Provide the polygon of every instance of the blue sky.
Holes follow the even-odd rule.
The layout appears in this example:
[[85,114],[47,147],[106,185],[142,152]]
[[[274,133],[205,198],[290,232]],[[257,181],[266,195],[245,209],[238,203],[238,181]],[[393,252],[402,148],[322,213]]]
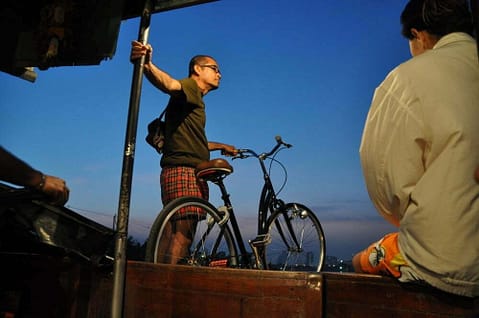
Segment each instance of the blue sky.
[[[350,0],[346,1],[293,1],[222,0],[212,3],[156,14],[152,17],[149,41],[154,47],[154,62],[176,78],[186,77],[188,60],[195,54],[210,54],[218,60],[223,76],[219,89],[205,96],[207,108],[207,135],[210,140],[229,143],[242,148],[251,148],[261,152],[270,149],[277,134],[294,147],[279,154],[278,158],[288,169],[288,183],[280,196],[286,201],[302,202],[314,210],[322,222],[328,245],[328,254],[346,258],[393,228],[380,218],[369,201],[360,167],[358,151],[363,126],[374,90],[391,69],[410,57],[407,41],[400,34],[399,15],[407,1]],[[44,173],[60,176],[66,180],[72,192],[67,207],[101,223],[111,226],[118,207],[122,161],[133,68],[129,61],[130,42],[138,37],[139,22],[138,18],[122,22],[115,57],[96,66],[60,67],[38,72],[38,78],[34,84],[0,72],[0,141],[2,145]],[[162,110],[168,98],[144,79],[141,98],[130,210],[129,234],[141,241],[145,238],[153,221],[161,207],[159,187],[159,157],[144,141],[147,123]],[[257,164],[254,160],[236,160],[232,162],[235,171],[226,181],[235,210],[246,230],[254,221],[262,179]],[[284,180],[280,169],[274,169],[272,179],[279,184]],[[212,185],[210,189],[211,201],[218,203],[218,190]]]

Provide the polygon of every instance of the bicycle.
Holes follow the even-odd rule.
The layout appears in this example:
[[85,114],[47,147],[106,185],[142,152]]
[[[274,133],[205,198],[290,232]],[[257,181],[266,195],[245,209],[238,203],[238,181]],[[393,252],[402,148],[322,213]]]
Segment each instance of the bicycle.
[[[278,198],[278,194],[286,184],[287,177],[286,168],[274,158],[280,150],[292,147],[277,136],[275,145],[270,152],[258,154],[250,149],[238,149],[238,154],[231,159],[257,158],[263,174],[264,185],[259,200],[257,237],[249,241],[252,253],[247,251],[232,204],[223,179],[233,172],[233,168],[225,159],[214,159],[200,164],[196,169],[196,176],[219,186],[224,206],[217,208],[204,199],[196,197],[181,197],[172,201],[165,206],[154,221],[148,237],[145,261],[157,263],[171,262],[170,256],[163,245],[171,236],[168,229],[174,226],[191,226],[189,234],[191,242],[188,249],[181,258],[173,260],[173,264],[183,264],[195,266],[225,267],[293,271],[321,271],[324,262],[326,246],[324,233],[319,220],[309,208],[299,203],[286,203]],[[272,162],[278,163],[285,172],[285,179],[280,190],[276,192],[270,177]],[[191,212],[188,216],[178,217],[186,209]],[[268,170],[265,162],[268,158],[271,162]]]

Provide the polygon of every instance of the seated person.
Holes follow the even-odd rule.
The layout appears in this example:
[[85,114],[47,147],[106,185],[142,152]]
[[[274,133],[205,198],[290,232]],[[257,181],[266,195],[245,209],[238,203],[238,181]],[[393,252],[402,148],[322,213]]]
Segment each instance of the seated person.
[[479,185],[474,178],[478,179],[479,149],[479,67],[476,43],[473,37],[473,24],[467,0],[410,0],[401,15],[402,33],[409,41],[412,58],[391,71],[375,92],[365,125],[360,148],[361,163],[369,195],[378,211],[385,219],[398,227],[398,232],[388,234],[352,258],[355,272],[390,275],[402,282],[421,282],[450,293],[471,297],[479,296]]

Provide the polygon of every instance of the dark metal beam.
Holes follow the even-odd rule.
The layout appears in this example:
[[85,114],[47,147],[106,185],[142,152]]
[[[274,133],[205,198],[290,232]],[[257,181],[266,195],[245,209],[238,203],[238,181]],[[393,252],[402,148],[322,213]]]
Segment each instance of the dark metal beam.
[[[152,14],[171,10],[178,9],[201,4],[218,1],[220,0],[152,0]],[[122,18],[124,20],[141,16],[141,13],[143,9],[143,5],[142,1],[132,0],[126,0]]]
[[[114,272],[112,293],[111,314],[111,318],[119,318],[123,317],[127,257],[126,252],[128,234],[129,212],[131,197],[131,190],[136,139],[139,110],[145,57],[143,57],[134,62],[134,67],[131,87],[127,125],[124,148],[123,164],[122,169],[118,213],[117,217],[114,260]],[[143,43],[147,43],[149,34],[151,15],[151,4],[152,0],[146,0],[143,11],[141,16],[138,40]]]
[[[121,180],[118,213],[117,217],[114,259],[114,272],[112,296],[111,311],[111,318],[119,318],[123,317],[125,288],[126,268],[127,263],[126,250],[128,235],[128,224],[134,159],[136,144],[136,139],[143,74],[143,65],[145,61],[145,56],[135,62],[134,66],[131,89],[124,152]],[[142,4],[140,26],[138,37],[138,41],[147,44],[150,27],[151,15],[158,12],[176,9],[218,0],[145,0],[143,1],[135,1]]]

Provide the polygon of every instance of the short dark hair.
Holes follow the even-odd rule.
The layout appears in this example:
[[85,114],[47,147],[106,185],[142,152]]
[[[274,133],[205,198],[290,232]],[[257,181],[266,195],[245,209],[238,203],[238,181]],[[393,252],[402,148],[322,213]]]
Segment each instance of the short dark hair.
[[214,58],[208,55],[197,55],[193,57],[192,57],[189,63],[188,76],[190,76],[195,73],[194,68],[195,65],[199,65],[205,63],[206,61],[204,60],[209,59],[213,59],[214,61]]
[[424,30],[432,35],[440,37],[453,32],[464,32],[473,35],[473,29],[472,15],[467,0],[410,0],[405,7],[401,15],[400,19],[402,26],[402,35],[410,40],[414,38],[411,32],[412,27],[422,32]]

